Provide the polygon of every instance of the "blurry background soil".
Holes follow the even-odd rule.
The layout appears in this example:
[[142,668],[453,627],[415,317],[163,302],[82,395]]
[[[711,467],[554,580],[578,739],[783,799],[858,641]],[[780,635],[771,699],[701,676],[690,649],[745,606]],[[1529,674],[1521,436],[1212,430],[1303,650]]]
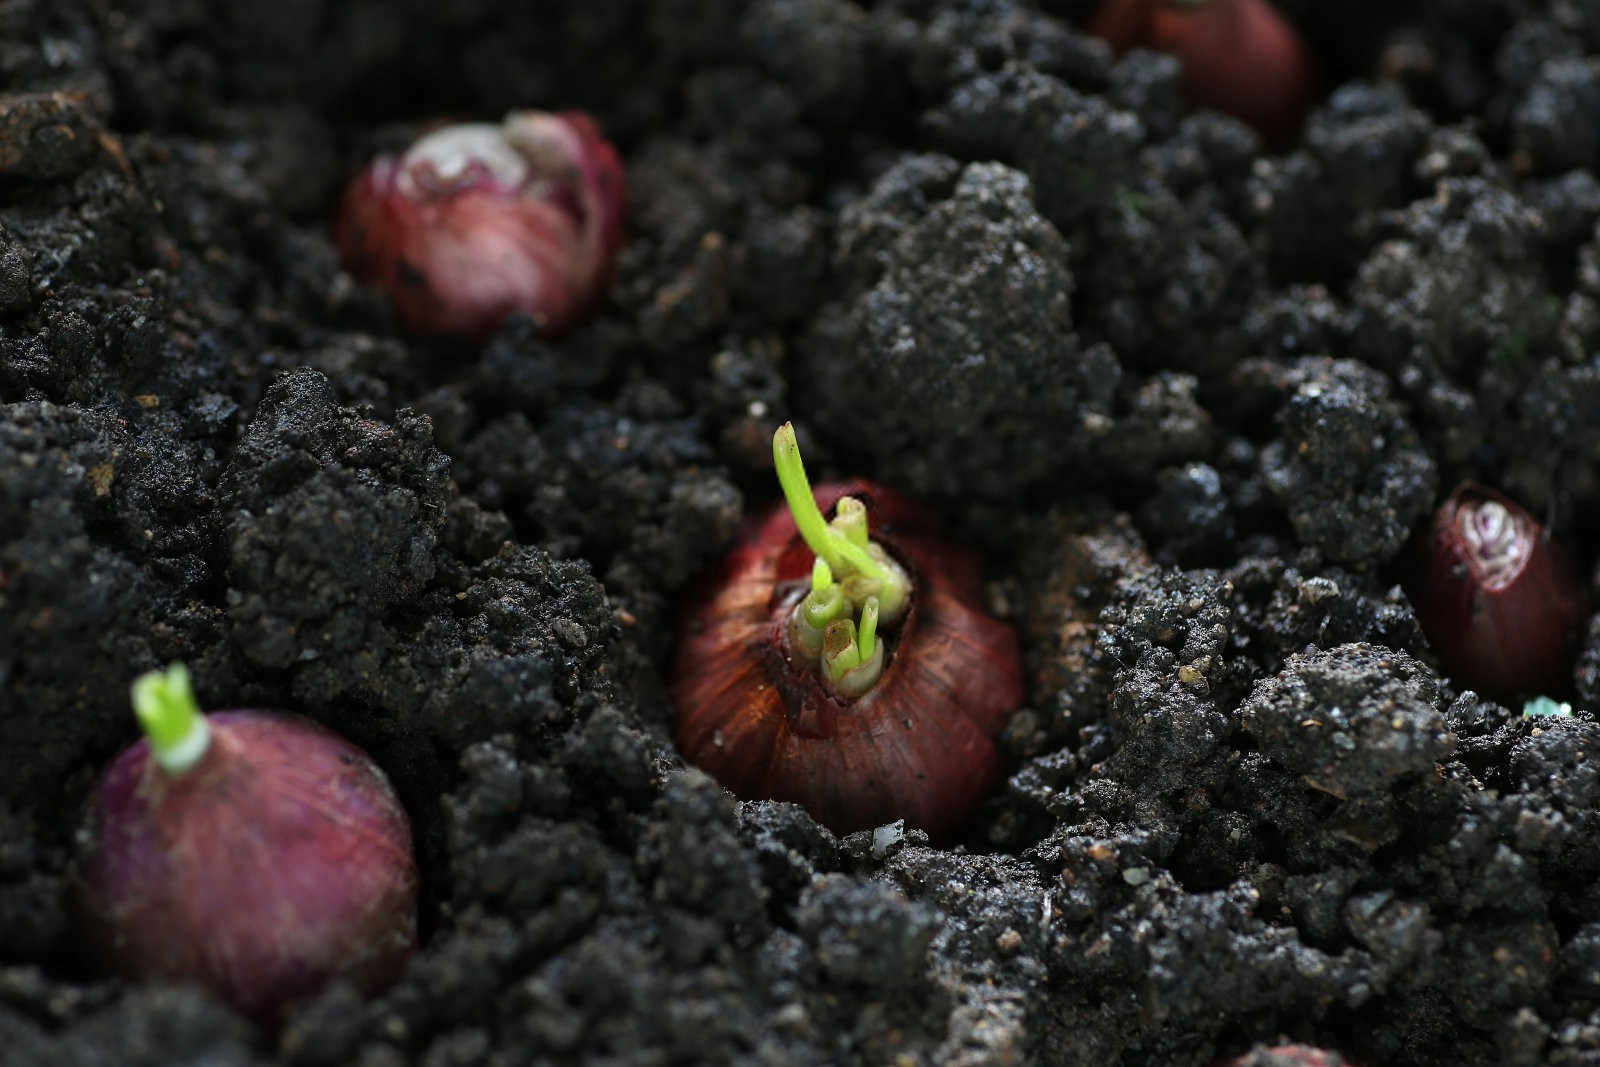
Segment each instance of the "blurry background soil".
[[[1528,721],[1441,678],[1400,585],[1413,569],[1407,543],[1454,481],[1468,475],[1516,496],[1593,562],[1600,496],[1600,3],[1487,0],[1283,4],[1320,59],[1324,93],[1299,138],[1269,149],[1235,120],[1186,110],[1171,57],[1112,52],[1076,29],[1084,4],[995,0],[597,0],[570,4],[377,0],[7,0],[0,12],[0,550],[0,1062],[8,1064],[523,1064],[527,1063],[1204,1064],[1286,1034],[1372,1065],[1600,1063],[1600,725],[1600,626],[1575,665],[1571,719]],[[863,474],[920,496],[985,557],[993,606],[1023,628],[1030,693],[1005,735],[1009,775],[955,848],[895,829],[837,839],[793,806],[737,802],[674,754],[665,678],[676,608],[749,511],[772,502],[768,436],[792,416],[816,476]],[[198,991],[107,980],[83,954],[65,891],[79,809],[99,769],[134,736],[129,678],[179,658],[209,705],[289,707],[336,727],[386,766],[414,818],[425,879],[424,946],[398,985],[371,1001],[337,985],[268,1033]],[[589,325],[554,343],[513,321],[481,349],[403,337],[382,303],[340,273],[329,227],[340,185],[365,159],[442,117],[488,118],[525,106],[590,109],[626,155],[631,233],[610,303]]]

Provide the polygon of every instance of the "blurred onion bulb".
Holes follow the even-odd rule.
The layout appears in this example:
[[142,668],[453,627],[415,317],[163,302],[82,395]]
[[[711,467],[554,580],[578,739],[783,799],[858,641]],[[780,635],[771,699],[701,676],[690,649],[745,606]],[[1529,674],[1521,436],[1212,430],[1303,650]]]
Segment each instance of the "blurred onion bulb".
[[1496,698],[1568,688],[1577,637],[1588,612],[1582,579],[1569,556],[1534,517],[1504,495],[1469,482],[1458,487],[1436,514],[1427,544],[1421,583],[1415,597],[1419,620],[1444,666],[1456,680]]
[[447,126],[426,135],[400,156],[380,156],[352,180],[343,197],[336,235],[344,266],[353,276],[388,292],[402,326],[415,333],[485,337],[516,311],[531,316],[548,336],[571,328],[604,294],[621,241],[626,194],[620,157],[585,113],[512,112],[500,124],[476,123]]
[[145,735],[110,765],[89,805],[76,878],[88,931],[112,965],[131,978],[195,982],[219,994],[247,1015],[269,1021],[337,977],[371,993],[399,975],[416,944],[418,879],[408,819],[384,773],[364,752],[308,719],[275,712],[245,709],[201,714],[183,666],[139,678],[131,695]]

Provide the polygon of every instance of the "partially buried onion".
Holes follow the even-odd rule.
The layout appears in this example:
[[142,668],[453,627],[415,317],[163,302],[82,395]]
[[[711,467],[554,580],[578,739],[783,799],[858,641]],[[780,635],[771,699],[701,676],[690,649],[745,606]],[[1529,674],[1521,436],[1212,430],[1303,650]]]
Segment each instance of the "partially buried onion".
[[360,280],[378,285],[390,295],[400,322],[412,332],[483,337],[517,311],[531,316],[548,335],[572,327],[604,293],[620,243],[626,194],[621,159],[586,114],[514,111],[499,124],[477,123],[446,126],[426,135],[399,157],[379,156],[351,182],[343,198],[336,236],[346,269]]
[[1310,55],[1296,31],[1267,0],[1104,0],[1087,28],[1120,51],[1141,46],[1174,55],[1181,63],[1185,93],[1192,104],[1228,113],[1246,122],[1268,139],[1278,140],[1294,133],[1311,101],[1315,80]]
[[[675,671],[678,746],[685,756],[740,796],[795,801],[834,831],[845,832],[902,819],[937,836],[950,834],[968,817],[1000,771],[1000,758],[992,739],[1021,700],[1021,670],[1016,633],[981,610],[977,559],[933,536],[926,514],[896,493],[864,481],[819,487],[814,497],[802,468],[791,425],[775,435],[775,457],[789,507],[777,507],[733,549],[707,591],[686,612]],[[818,506],[836,508],[830,523]]]
[[1583,585],[1568,556],[1529,513],[1502,494],[1465,482],[1437,511],[1425,550],[1426,560],[1416,600],[1419,618],[1430,641],[1449,673],[1459,681],[1498,698],[1567,689],[1576,638],[1586,613]]
[[193,981],[210,988],[250,1016],[272,1021],[290,1004],[340,976],[371,992],[395,979],[416,944],[418,882],[407,818],[383,772],[360,750],[307,719],[249,709],[200,715],[182,666],[135,682],[134,703],[147,736],[123,752],[107,771],[90,805],[78,874],[81,900],[90,928],[110,962],[131,978]]

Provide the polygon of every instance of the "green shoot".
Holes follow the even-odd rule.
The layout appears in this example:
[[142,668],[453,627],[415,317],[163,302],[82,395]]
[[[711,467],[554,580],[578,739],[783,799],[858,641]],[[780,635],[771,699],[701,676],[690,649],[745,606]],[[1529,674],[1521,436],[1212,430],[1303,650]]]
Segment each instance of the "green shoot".
[[855,497],[846,496],[840,498],[835,505],[835,515],[830,524],[832,529],[844,535],[846,539],[863,548],[867,548],[869,541],[869,532],[867,510],[864,504]]
[[857,638],[860,660],[865,661],[870,659],[874,650],[875,635],[879,614],[879,602],[877,596],[869,596],[862,606],[860,623],[858,629]]
[[816,503],[800,455],[792,423],[786,423],[775,432],[773,448],[775,467],[783,492],[802,538],[817,556],[826,561],[835,574],[859,573],[883,581],[891,580],[887,570],[869,555],[865,548],[829,526]]
[[806,622],[814,629],[821,630],[834,620],[848,613],[852,605],[839,585],[832,585],[819,592],[815,591],[807,596],[802,603],[802,612]]
[[1523,711],[1524,717],[1553,717],[1570,716],[1572,712],[1571,704],[1566,702],[1558,702],[1547,696],[1538,696],[1526,702]]
[[875,640],[869,623],[876,625],[876,613],[870,605],[862,611],[865,631],[856,629],[850,620],[840,620],[830,624],[823,636],[822,655],[825,683],[834,694],[846,700],[852,700],[864,695],[876,685],[882,674],[884,666],[884,643]]
[[790,615],[787,631],[792,652],[819,665],[830,689],[841,698],[854,699],[870,690],[882,673],[885,645],[876,638],[879,624],[893,626],[908,610],[911,586],[906,570],[871,538],[867,505],[857,497],[839,497],[832,520],[826,520],[817,504],[801,460],[792,423],[786,423],[774,433],[773,450],[775,468],[797,530],[816,556],[811,572],[811,588]]
[[819,556],[815,559],[812,572],[812,592],[820,593],[833,586],[833,577],[832,570],[824,559]]
[[830,678],[837,682],[847,672],[861,663],[861,657],[856,638],[856,627],[852,620],[845,618],[830,623],[824,633],[822,656]]
[[209,728],[194,696],[189,674],[184,664],[178,663],[163,671],[150,672],[134,680],[130,690],[134,710],[148,739],[152,758],[168,774],[181,774],[196,764],[205,753],[209,744]]

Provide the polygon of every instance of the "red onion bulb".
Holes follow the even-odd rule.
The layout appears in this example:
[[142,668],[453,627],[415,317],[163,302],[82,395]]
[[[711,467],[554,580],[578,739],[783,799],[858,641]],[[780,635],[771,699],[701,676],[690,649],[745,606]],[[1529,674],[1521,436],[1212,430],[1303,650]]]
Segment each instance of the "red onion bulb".
[[416,333],[485,337],[515,311],[530,315],[548,336],[572,327],[603,295],[621,242],[626,193],[620,157],[585,113],[512,112],[500,124],[474,123],[442,127],[421,138],[400,156],[379,156],[350,183],[343,197],[336,237],[346,269],[358,279],[387,291],[402,325]]
[[1021,665],[1015,631],[982,611],[976,558],[930,534],[927,516],[901,496],[864,480],[812,490],[802,468],[791,425],[775,435],[774,457],[789,506],[775,508],[728,554],[721,571],[685,615],[674,678],[678,746],[683,755],[741,797],[793,801],[838,833],[902,819],[939,837],[951,834],[967,819],[999,774],[1002,762],[992,739],[1021,700]]
[[141,678],[133,686],[135,709],[147,734],[112,762],[90,804],[78,874],[81,899],[91,929],[111,962],[129,977],[193,982],[206,986],[252,1017],[272,1021],[287,1006],[340,976],[371,992],[395,979],[417,942],[417,878],[408,819],[385,775],[364,752],[307,719],[251,709],[200,714],[182,665]]
[[1568,556],[1533,516],[1503,494],[1466,482],[1438,509],[1427,544],[1424,570],[1416,598],[1419,621],[1446,669],[1457,680],[1496,698],[1569,688],[1575,642],[1587,612],[1582,581]]
[[1104,0],[1087,28],[1119,51],[1140,47],[1171,53],[1181,61],[1184,89],[1191,104],[1227,113],[1247,123],[1269,140],[1280,140],[1296,132],[1312,99],[1315,81],[1310,53],[1292,25],[1266,0]]

